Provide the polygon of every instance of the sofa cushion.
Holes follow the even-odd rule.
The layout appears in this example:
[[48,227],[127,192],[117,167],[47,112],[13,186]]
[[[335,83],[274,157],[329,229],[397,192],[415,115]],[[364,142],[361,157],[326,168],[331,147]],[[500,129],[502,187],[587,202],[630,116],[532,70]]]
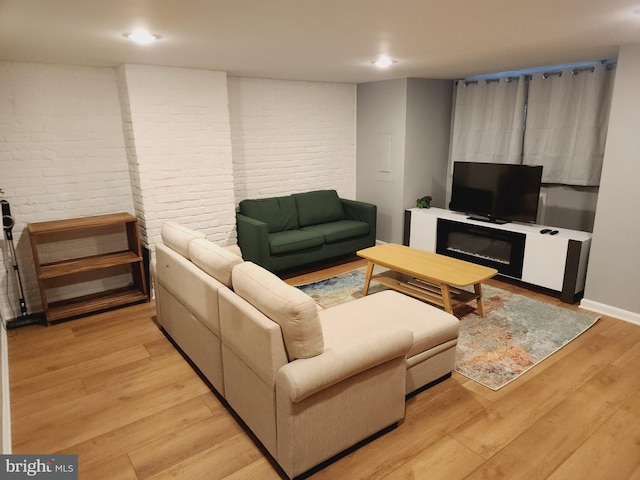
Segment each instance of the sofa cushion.
[[[342,338],[358,335],[362,332],[391,325],[409,329],[413,332],[413,344],[407,355],[408,359],[423,352],[458,338],[459,330],[459,320],[454,316],[436,307],[395,291],[385,290],[322,311],[320,315],[323,332],[327,339],[327,346]],[[348,322],[343,321],[348,318]]]
[[347,219],[341,202],[335,190],[320,190],[310,192],[295,194],[292,195],[296,202],[298,211],[298,224],[302,227],[341,220]]
[[291,230],[289,231],[278,232],[269,234],[269,241],[270,253],[274,255],[289,253],[320,246],[325,242],[322,233],[310,231],[298,230]]
[[228,287],[231,287],[231,274],[234,266],[243,262],[242,258],[232,253],[228,250],[205,239],[196,239],[189,243],[189,252],[192,262],[201,269],[220,282]]
[[241,201],[239,205],[241,214],[263,222],[267,224],[269,233],[284,231],[298,228],[298,214],[296,202],[291,196],[285,197],[276,197],[260,199],[246,199]]
[[189,244],[192,240],[200,238],[206,238],[206,234],[185,227],[173,221],[166,221],[161,228],[161,236],[163,243],[189,260]]
[[318,233],[323,235],[326,243],[333,243],[356,237],[368,235],[370,228],[369,224],[365,222],[350,220],[340,220],[338,221],[308,226],[301,229],[301,231]]
[[234,291],[270,319],[280,325],[289,361],[299,358],[308,358],[321,354],[324,349],[323,335],[316,305],[312,298],[293,286],[287,284],[274,274],[251,262],[244,262],[235,266],[232,273],[232,282]]
[[232,244],[234,245],[229,245],[222,247],[226,250],[242,258],[242,252],[240,248],[237,244]]

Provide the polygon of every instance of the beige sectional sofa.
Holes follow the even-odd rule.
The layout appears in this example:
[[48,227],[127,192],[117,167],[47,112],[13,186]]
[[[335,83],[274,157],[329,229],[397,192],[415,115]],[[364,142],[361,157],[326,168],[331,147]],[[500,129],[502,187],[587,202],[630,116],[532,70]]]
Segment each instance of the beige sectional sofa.
[[459,320],[445,312],[397,292],[385,291],[325,310],[319,310],[311,298],[256,264],[243,261],[236,250],[221,247],[205,239],[204,235],[169,221],[162,228],[162,243],[157,245],[153,268],[158,320],[162,327],[254,434],[290,478],[296,477],[323,463],[346,449],[399,422],[404,417],[405,395],[450,374],[453,370]]

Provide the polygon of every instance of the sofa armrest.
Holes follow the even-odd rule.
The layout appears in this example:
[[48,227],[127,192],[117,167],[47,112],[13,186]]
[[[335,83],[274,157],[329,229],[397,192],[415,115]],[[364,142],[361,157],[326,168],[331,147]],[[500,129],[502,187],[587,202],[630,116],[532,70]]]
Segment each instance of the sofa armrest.
[[379,329],[326,348],[322,354],[311,358],[295,360],[280,368],[276,376],[276,391],[287,393],[292,403],[299,402],[323,390],[360,373],[399,357],[405,356],[413,341],[413,334],[409,330],[394,328]]
[[348,219],[362,221],[369,223],[372,227],[373,232],[375,232],[377,216],[377,206],[373,204],[354,200],[344,199],[340,198],[343,208]]
[[244,215],[237,213],[236,218],[238,244],[242,253],[242,258],[246,261],[251,261],[269,270],[271,269],[269,242],[268,233],[268,227],[266,223],[260,221]]

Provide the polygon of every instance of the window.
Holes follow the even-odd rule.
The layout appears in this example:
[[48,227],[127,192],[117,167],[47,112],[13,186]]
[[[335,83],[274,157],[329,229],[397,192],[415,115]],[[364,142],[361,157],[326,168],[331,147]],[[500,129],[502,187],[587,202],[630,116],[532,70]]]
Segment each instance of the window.
[[483,161],[501,163],[520,163],[543,166],[543,182],[571,185],[592,186],[598,185],[604,152],[615,68],[615,63],[607,61],[584,66],[560,69],[538,69],[529,73],[512,74],[494,78],[479,78],[458,81],[455,96],[452,150],[452,161]]

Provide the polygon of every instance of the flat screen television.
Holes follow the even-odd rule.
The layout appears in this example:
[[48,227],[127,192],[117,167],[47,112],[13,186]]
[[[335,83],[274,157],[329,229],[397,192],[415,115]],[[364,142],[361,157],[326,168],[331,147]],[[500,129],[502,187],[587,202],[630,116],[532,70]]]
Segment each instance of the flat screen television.
[[535,223],[537,215],[538,205],[542,174],[542,166],[468,162],[454,162],[452,193],[449,208],[454,211],[462,212],[471,216],[471,218],[498,223],[506,223],[512,221]]

